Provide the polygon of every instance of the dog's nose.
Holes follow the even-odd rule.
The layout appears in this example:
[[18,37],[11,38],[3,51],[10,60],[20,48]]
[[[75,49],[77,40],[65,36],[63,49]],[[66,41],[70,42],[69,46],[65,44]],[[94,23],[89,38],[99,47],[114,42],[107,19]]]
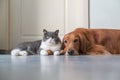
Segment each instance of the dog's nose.
[[69,55],[73,55],[74,54],[74,50],[70,49],[69,48],[68,53]]

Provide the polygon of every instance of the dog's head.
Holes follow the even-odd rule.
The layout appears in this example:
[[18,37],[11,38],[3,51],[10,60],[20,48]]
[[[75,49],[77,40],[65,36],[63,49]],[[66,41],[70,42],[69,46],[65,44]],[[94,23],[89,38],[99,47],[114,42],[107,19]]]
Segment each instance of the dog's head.
[[85,34],[87,33],[81,32],[80,32],[76,30],[76,31],[71,32],[67,34],[63,37],[62,44],[62,48],[61,53],[62,53],[66,55],[85,55],[87,50],[89,47],[90,43],[87,35]]

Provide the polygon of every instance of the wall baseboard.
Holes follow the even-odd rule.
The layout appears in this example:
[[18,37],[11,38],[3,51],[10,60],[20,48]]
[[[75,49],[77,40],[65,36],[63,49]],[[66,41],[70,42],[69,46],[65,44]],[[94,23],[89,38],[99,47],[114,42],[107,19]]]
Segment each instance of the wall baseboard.
[[0,49],[0,56],[2,53],[2,55],[6,54],[10,54],[10,50],[6,50]]

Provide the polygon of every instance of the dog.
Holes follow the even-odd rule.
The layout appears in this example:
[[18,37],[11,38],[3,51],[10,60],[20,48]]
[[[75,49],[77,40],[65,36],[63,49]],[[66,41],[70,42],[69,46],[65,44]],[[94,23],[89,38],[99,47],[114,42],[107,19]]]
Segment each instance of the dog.
[[120,54],[120,30],[110,29],[90,29],[82,28],[79,28],[75,29],[75,30],[64,35],[62,42],[61,53],[61,54],[68,55],[105,55]]

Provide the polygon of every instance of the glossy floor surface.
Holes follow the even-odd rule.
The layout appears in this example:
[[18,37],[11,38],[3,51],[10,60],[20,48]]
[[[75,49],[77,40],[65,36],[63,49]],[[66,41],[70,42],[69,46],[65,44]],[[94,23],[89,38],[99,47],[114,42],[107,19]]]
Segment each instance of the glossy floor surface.
[[38,55],[23,57],[21,56],[15,57],[8,55],[0,55],[0,80],[120,80],[120,56],[38,56]]

